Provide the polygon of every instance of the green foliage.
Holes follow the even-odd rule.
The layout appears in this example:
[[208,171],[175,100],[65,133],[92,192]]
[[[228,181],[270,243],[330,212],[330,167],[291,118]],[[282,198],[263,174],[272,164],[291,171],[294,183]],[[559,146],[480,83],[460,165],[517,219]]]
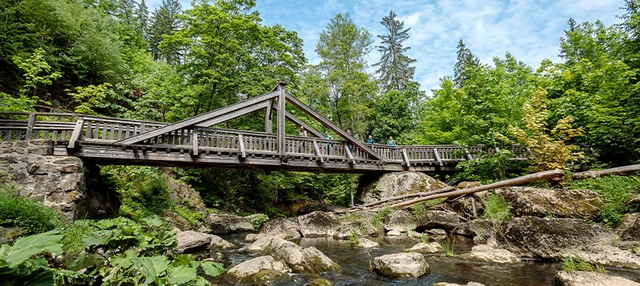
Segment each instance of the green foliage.
[[484,201],[485,207],[483,217],[486,219],[497,221],[509,221],[512,219],[512,215],[510,211],[511,207],[508,204],[506,200],[502,197],[496,194],[490,194],[488,199]]
[[194,210],[188,207],[189,206],[177,205],[173,205],[170,209],[186,220],[191,226],[195,227],[200,223],[204,222],[205,221],[205,217],[203,212]]
[[454,249],[455,242],[451,237],[447,236],[447,238],[437,242],[444,248],[446,256],[451,257],[455,256],[456,255]]
[[603,265],[587,261],[581,256],[576,254],[572,256],[563,258],[563,271],[589,271],[601,273],[606,274],[607,272]]
[[252,216],[251,222],[253,226],[256,231],[259,231],[262,224],[269,220],[269,217],[263,214],[258,214],[253,217]]
[[386,207],[374,215],[371,219],[371,224],[376,228],[382,228],[384,220],[387,216],[393,212],[393,210],[387,207]]
[[416,219],[420,218],[426,211],[427,209],[424,203],[419,203],[421,204],[417,204],[412,207],[412,213]]
[[602,196],[603,200],[603,205],[600,209],[598,216],[598,221],[610,228],[614,228],[618,226],[624,214],[640,211],[640,207],[636,205],[626,205],[633,195],[640,194],[640,176],[636,175],[631,176],[612,176],[573,181],[568,187],[571,189],[588,189],[596,192]]
[[[210,285],[205,279],[197,276],[198,269],[202,269],[208,276],[218,276],[224,271],[221,264],[208,261],[195,261],[191,255],[167,256],[176,245],[175,234],[170,225],[158,217],[147,217],[136,222],[125,218],[120,218],[98,221],[77,221],[62,231],[58,230],[18,239],[13,246],[5,245],[0,246],[0,282],[20,282],[28,284],[38,283],[78,285],[120,285],[124,284],[145,285],[170,285],[183,284]],[[61,263],[55,257],[64,251],[64,259]],[[103,253],[109,253],[108,259]],[[83,272],[76,271],[84,268]]]
[[352,247],[356,247],[359,245],[359,241],[360,237],[356,231],[354,230],[352,230],[350,235],[348,236],[347,240],[347,244]]
[[103,175],[115,178],[118,192],[120,196],[122,205],[118,213],[123,216],[135,219],[144,217],[154,214],[159,214],[163,211],[171,208],[170,196],[165,179],[162,177],[162,173],[157,168],[151,167],[125,166],[108,166],[101,169]]
[[18,238],[13,245],[4,244],[0,246],[0,284],[17,283],[28,285],[54,285],[53,275],[55,270],[49,268],[47,258],[51,259],[56,256],[62,253],[62,236],[58,230],[51,231],[31,236]]
[[577,160],[583,156],[578,150],[578,146],[567,144],[570,139],[584,135],[581,128],[572,128],[573,119],[569,116],[558,120],[553,129],[549,130],[547,122],[549,114],[547,107],[546,91],[542,89],[538,89],[524,106],[523,109],[524,116],[522,120],[527,126],[523,129],[516,127],[510,127],[510,131],[517,137],[518,141],[532,151],[532,166],[529,171],[536,172],[557,169],[564,170],[568,169],[568,163]]
[[38,233],[52,230],[61,225],[61,220],[60,213],[50,208],[45,206],[41,203],[28,198],[23,197],[19,195],[14,185],[5,185],[0,190],[0,225],[5,226],[17,226],[25,229],[27,233]]
[[462,171],[455,176],[458,181],[480,181],[484,184],[506,179],[510,177],[517,177],[528,163],[526,162],[511,160],[510,159],[514,157],[514,153],[506,149],[502,149],[497,152],[490,154],[485,153],[481,154],[474,154],[475,158],[476,159],[460,162],[456,167]]
[[370,34],[366,29],[357,27],[348,14],[337,14],[330,22],[320,35],[316,50],[322,61],[318,67],[323,85],[328,86],[328,93],[315,95],[321,98],[313,101],[329,104],[320,109],[328,111],[327,117],[345,129],[352,129],[355,135],[363,136],[366,130],[365,119],[369,115],[371,98],[377,89],[376,84],[364,70],[367,66],[366,57],[371,50],[372,39]]

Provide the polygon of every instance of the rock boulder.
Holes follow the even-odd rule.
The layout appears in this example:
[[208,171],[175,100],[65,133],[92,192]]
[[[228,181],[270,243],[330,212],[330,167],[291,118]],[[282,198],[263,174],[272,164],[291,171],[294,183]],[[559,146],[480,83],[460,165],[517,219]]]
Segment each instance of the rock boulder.
[[624,240],[635,241],[640,241],[640,213],[632,213],[628,214],[625,214],[622,218],[620,225],[616,228],[615,232],[619,235],[620,239]]
[[271,219],[262,224],[259,233],[264,235],[280,237],[284,239],[294,239],[302,237],[301,236],[299,223],[283,218],[274,218],[276,219]]
[[304,237],[332,237],[335,233],[337,229],[341,226],[341,222],[338,216],[332,213],[322,212],[317,211],[309,214],[298,217],[298,222],[300,226],[300,231]]
[[417,224],[416,231],[422,231],[435,228],[447,230],[451,230],[455,228],[460,224],[460,220],[457,213],[448,211],[428,210],[417,219]]
[[598,193],[588,190],[554,190],[530,187],[508,187],[496,191],[496,193],[504,198],[512,208],[511,211],[515,216],[530,216],[545,217],[549,216],[563,218],[572,218],[595,219],[599,211],[602,204],[602,198]]
[[523,256],[547,259],[553,259],[558,260],[563,258],[566,253],[577,250],[585,246],[599,243],[602,244],[609,244],[613,241],[614,235],[609,231],[598,225],[592,225],[580,219],[560,218],[543,218],[528,216],[516,218],[507,224],[503,237],[505,246],[510,248],[515,252]]
[[389,254],[377,257],[373,259],[374,271],[381,275],[389,277],[419,277],[429,272],[429,266],[421,253],[409,252],[407,253]]
[[554,281],[554,285],[563,286],[582,286],[586,285],[595,286],[609,286],[613,285],[620,286],[640,286],[640,284],[632,281],[625,278],[594,272],[580,271],[573,271],[569,272],[565,271],[561,271],[556,274]]
[[394,231],[405,232],[413,230],[417,227],[417,222],[413,214],[407,211],[403,210],[397,210],[385,217],[384,222],[384,227],[385,231],[389,232],[390,231]]
[[355,204],[369,203],[390,198],[395,196],[423,192],[427,192],[447,187],[446,184],[431,177],[423,173],[417,172],[393,172],[380,175],[379,173],[366,174],[361,177],[357,193],[355,197]]
[[284,274],[290,272],[290,270],[287,265],[280,261],[275,260],[272,256],[262,256],[243,262],[233,267],[227,271],[227,275],[236,281],[241,281],[246,283],[251,282],[252,278],[256,275],[262,271],[280,273]]
[[251,232],[255,231],[252,223],[249,218],[226,214],[210,214],[208,217],[207,222],[213,234],[218,234],[239,233],[246,232]]

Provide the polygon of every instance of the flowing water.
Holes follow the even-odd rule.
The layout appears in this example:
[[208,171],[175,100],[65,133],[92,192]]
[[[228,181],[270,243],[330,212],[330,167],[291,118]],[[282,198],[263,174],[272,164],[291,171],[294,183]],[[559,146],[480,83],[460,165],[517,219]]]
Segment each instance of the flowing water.
[[[313,246],[317,248],[342,267],[340,271],[327,272],[317,275],[291,274],[291,278],[275,285],[304,285],[319,277],[331,281],[336,285],[431,285],[437,282],[449,282],[463,284],[473,281],[488,285],[504,286],[509,285],[552,285],[555,274],[562,269],[561,263],[553,263],[534,261],[529,261],[513,264],[481,263],[458,259],[454,257],[446,257],[438,255],[426,256],[430,269],[430,273],[417,279],[405,278],[388,278],[380,276],[370,270],[370,263],[374,257],[392,253],[399,253],[414,245],[417,241],[408,239],[380,240],[382,247],[373,249],[354,249],[344,242],[328,238],[304,238],[299,241],[299,245],[303,248]],[[249,244],[243,241],[244,235],[233,235],[224,238],[233,243],[242,246],[241,248],[224,252],[225,261],[224,265],[227,270],[237,264],[257,256],[242,251]],[[458,254],[470,251],[473,244],[471,240],[460,236],[454,236],[454,251]],[[623,277],[640,282],[640,271],[613,270],[609,270],[609,274]],[[220,285],[235,285],[237,284],[220,279],[211,281]]]

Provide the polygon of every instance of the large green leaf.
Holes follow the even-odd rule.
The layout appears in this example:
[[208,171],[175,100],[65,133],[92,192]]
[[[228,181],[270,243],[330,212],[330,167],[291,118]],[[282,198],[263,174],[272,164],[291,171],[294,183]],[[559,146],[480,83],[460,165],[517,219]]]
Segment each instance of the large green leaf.
[[152,257],[140,257],[139,260],[140,264],[143,268],[145,272],[146,279],[145,280],[145,285],[149,285],[154,282],[157,277],[162,275],[169,265],[169,261],[167,257],[163,256],[154,256]]
[[213,277],[221,275],[224,271],[222,264],[216,262],[208,261],[204,261],[200,263],[203,269],[206,274]]
[[62,245],[61,241],[63,236],[59,234],[58,230],[48,232],[31,236],[18,238],[12,247],[8,247],[4,244],[0,249],[0,261],[3,260],[7,263],[9,268],[15,268],[27,260],[33,255],[44,252],[50,252],[54,257],[62,253]]
[[184,265],[182,266],[174,267],[170,267],[167,271],[167,282],[173,285],[178,284],[178,285],[183,284],[192,280],[197,277],[196,269]]

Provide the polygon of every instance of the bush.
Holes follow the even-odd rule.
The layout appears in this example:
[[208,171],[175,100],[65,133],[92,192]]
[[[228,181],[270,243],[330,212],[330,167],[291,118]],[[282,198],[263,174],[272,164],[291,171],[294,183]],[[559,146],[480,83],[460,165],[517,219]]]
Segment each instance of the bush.
[[29,234],[40,233],[52,230],[61,225],[60,213],[32,199],[26,198],[19,195],[14,185],[5,185],[0,190],[0,225],[12,227],[21,227]]
[[571,189],[588,189],[599,193],[603,199],[603,205],[598,216],[598,221],[603,223],[606,227],[613,228],[617,227],[625,213],[638,212],[640,209],[640,205],[626,205],[633,195],[640,193],[640,176],[616,176],[612,176],[573,181],[568,187]]

